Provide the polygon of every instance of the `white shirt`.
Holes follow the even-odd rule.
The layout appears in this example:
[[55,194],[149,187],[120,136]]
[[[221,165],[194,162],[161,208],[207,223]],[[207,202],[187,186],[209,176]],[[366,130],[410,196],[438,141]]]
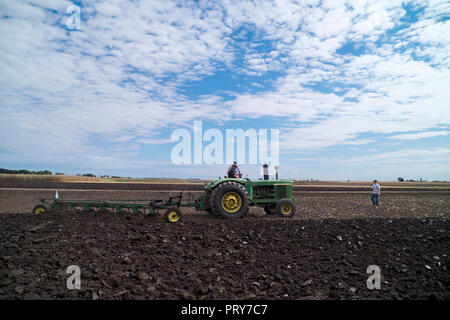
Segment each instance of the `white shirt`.
[[371,187],[373,191],[374,194],[378,194],[380,192],[380,188],[381,188],[379,184],[378,183],[376,184],[371,185]]

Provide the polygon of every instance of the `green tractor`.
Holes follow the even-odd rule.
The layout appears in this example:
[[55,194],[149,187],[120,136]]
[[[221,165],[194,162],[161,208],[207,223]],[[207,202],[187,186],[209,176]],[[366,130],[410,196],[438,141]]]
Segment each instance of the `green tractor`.
[[[224,218],[240,218],[247,214],[250,206],[262,206],[267,214],[275,214],[281,217],[290,218],[294,216],[295,212],[294,199],[292,195],[293,187],[293,181],[287,180],[278,180],[278,173],[276,180],[269,180],[269,174],[264,174],[264,180],[253,180],[238,178],[226,178],[206,183],[204,194],[196,199],[191,199],[190,194],[187,202],[182,202],[183,192],[166,200],[161,199],[97,200],[68,200],[59,198],[57,192],[54,199],[41,199],[41,203],[33,208],[33,214],[42,214],[52,210],[66,209],[103,211],[144,213],[151,216],[155,215],[161,210],[165,210],[164,216],[167,222],[175,223],[181,220],[181,214],[180,207],[193,207],[197,211],[205,210],[211,214]],[[267,170],[267,164],[264,169]]]
[[250,206],[256,206],[263,207],[267,214],[275,214],[282,217],[290,218],[294,216],[295,210],[294,199],[292,195],[293,187],[293,181],[287,180],[262,180],[252,181],[248,179],[232,178],[225,178],[210,182],[205,187],[205,194],[196,200],[196,210],[205,210],[214,215],[225,218],[239,218],[247,214]]

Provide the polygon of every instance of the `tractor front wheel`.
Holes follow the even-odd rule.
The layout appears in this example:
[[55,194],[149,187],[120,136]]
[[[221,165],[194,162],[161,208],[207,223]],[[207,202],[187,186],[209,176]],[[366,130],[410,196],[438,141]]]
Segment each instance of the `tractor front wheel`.
[[295,214],[295,206],[292,200],[288,199],[281,199],[277,204],[275,208],[275,212],[278,216],[286,218],[292,218]]

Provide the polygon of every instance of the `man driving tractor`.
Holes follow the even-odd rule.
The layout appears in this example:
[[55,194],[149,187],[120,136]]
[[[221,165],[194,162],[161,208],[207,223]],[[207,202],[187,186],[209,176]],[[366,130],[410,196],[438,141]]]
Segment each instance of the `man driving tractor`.
[[242,175],[239,169],[236,161],[234,161],[232,165],[228,168],[227,172],[228,178],[241,178],[242,176]]

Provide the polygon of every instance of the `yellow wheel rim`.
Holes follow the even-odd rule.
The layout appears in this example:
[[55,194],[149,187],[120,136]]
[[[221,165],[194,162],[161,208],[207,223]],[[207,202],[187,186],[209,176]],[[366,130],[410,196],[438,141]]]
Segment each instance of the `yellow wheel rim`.
[[230,191],[225,194],[222,198],[222,206],[224,210],[230,213],[236,213],[240,209],[242,205],[242,201],[241,197],[238,193]]
[[45,212],[45,209],[43,208],[39,208],[35,210],[35,214],[41,214]]
[[290,204],[284,204],[283,206],[282,204],[281,211],[283,215],[288,215],[292,212],[292,208]]
[[179,220],[179,216],[177,212],[175,211],[171,211],[168,216],[169,221],[172,222],[177,222]]

